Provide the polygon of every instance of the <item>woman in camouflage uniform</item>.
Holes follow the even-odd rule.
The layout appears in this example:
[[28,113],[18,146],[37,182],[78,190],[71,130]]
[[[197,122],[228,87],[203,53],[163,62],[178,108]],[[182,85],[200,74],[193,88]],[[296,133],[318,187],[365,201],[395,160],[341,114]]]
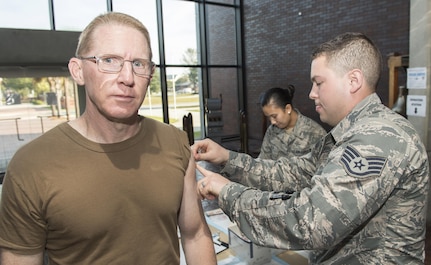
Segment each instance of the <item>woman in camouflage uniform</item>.
[[283,88],[275,87],[268,90],[262,95],[260,102],[264,115],[270,120],[271,124],[266,131],[258,158],[275,160],[283,156],[289,157],[292,156],[299,156],[310,152],[313,145],[320,139],[326,135],[326,131],[315,121],[301,114],[298,109],[294,108],[292,104],[295,88],[293,85],[289,85],[287,89]]

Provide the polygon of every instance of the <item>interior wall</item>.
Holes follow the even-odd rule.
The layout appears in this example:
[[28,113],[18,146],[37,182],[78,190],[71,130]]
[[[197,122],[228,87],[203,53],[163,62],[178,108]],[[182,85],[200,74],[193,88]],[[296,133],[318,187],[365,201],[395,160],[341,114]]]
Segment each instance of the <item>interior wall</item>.
[[429,73],[431,69],[431,16],[430,12],[431,4],[428,0],[411,0],[410,39],[410,44],[411,50],[409,58],[409,67],[426,67],[428,72],[426,85],[426,89],[409,89],[409,95],[425,95],[427,98],[426,106],[428,106],[426,111],[427,115],[426,117],[414,116],[408,116],[408,118],[418,130],[424,143],[426,144],[428,151],[431,151],[431,126],[430,128],[431,121],[430,110],[431,82]]
[[[321,1],[310,0],[296,1],[277,1],[243,0],[244,8],[244,41],[245,45],[247,109],[249,126],[248,134],[251,139],[263,139],[263,131],[262,127],[263,117],[258,101],[259,95],[264,91],[275,86],[285,87],[289,84],[295,85],[296,89],[293,104],[304,114],[319,122],[319,118],[314,109],[314,104],[308,97],[311,86],[310,75],[310,56],[315,46],[341,33],[348,31],[358,31],[367,34],[379,47],[383,56],[384,64],[383,71],[377,92],[385,104],[388,100],[388,78],[387,55],[391,53],[409,54],[409,19],[410,1],[400,0],[361,1],[343,0]],[[326,129],[330,129],[328,125],[324,125]]]
[[74,56],[75,51],[80,32],[53,31],[45,30],[6,29],[0,27],[0,58],[0,77],[4,77],[8,78],[15,77],[33,77],[56,76],[69,76],[67,65],[70,58]]
[[[431,12],[430,14],[431,4],[428,0],[411,0],[411,6],[410,10],[411,14],[410,25],[411,25],[410,32],[410,42],[411,50],[409,58],[409,67],[426,67],[428,72],[426,85],[426,89],[409,89],[409,95],[425,95],[427,99],[426,103],[427,109],[426,111],[427,117],[408,116],[409,121],[417,128],[428,150],[428,158],[431,158],[431,114],[430,107],[431,85],[430,75],[431,67]],[[428,197],[428,212],[427,219],[428,223],[431,223],[431,196]]]

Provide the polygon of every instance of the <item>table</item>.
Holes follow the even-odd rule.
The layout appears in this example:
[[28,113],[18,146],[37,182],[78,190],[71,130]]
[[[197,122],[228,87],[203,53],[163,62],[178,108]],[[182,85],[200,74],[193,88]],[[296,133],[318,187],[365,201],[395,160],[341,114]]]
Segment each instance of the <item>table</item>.
[[[218,265],[246,265],[250,264],[269,265],[308,265],[308,251],[298,251],[284,250],[269,248],[265,248],[254,245],[252,246],[255,250],[255,253],[265,253],[265,255],[269,254],[271,259],[270,261],[265,263],[259,262],[259,257],[254,257],[253,259],[243,258],[239,258],[238,256],[247,257],[243,252],[241,255],[235,255],[235,250],[231,248],[231,247],[217,254]],[[205,216],[210,229],[212,233],[218,235],[221,241],[230,244],[229,233],[232,238],[232,232],[237,234],[241,233],[236,224],[231,222],[228,217],[219,209],[210,210],[205,212]],[[246,251],[250,248],[252,243],[250,241],[243,243],[248,245],[241,247],[240,248],[236,247],[236,251]],[[261,258],[260,260],[266,259],[268,258]]]
[[[229,228],[235,227],[237,224],[232,223],[227,215],[223,213],[221,209],[220,209],[216,200],[202,200],[202,204],[206,220],[213,235],[219,235],[220,241],[222,241],[229,244]],[[298,251],[284,250],[268,248],[271,253],[271,261],[268,263],[258,265],[308,265],[308,251]],[[248,265],[254,262],[241,260],[235,253],[231,247],[217,254],[218,265]],[[221,167],[204,161],[199,161],[198,164],[208,170],[215,172],[219,172]],[[203,177],[199,171],[196,171],[196,175],[197,181]],[[238,228],[237,230],[239,234],[240,233]],[[184,262],[180,265],[186,264]]]

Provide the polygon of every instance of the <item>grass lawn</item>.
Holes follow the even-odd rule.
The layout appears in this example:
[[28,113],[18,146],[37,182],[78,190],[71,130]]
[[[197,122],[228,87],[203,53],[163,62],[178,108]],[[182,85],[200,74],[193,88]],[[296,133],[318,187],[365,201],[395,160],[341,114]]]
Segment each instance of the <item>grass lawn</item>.
[[[186,103],[190,103],[190,105],[195,105],[199,106],[199,94],[177,94],[175,98],[177,104],[182,103],[180,104]],[[149,105],[150,99],[151,97],[151,104],[162,104],[162,100],[161,95],[156,95],[158,96],[153,95],[150,97],[147,93],[147,95],[144,101],[143,105]],[[170,105],[174,104],[174,97],[170,94],[168,97],[168,104]]]

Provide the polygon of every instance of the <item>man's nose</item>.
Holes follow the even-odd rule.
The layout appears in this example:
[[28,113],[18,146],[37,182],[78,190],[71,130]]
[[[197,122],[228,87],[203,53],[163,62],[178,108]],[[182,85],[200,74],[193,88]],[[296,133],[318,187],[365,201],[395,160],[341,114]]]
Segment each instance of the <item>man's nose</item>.
[[123,81],[123,82],[128,83],[133,82],[134,74],[134,72],[132,64],[134,62],[125,60],[123,64],[122,68],[120,72],[120,75]]
[[316,98],[317,98],[317,94],[316,91],[317,85],[313,84],[309,93],[309,98],[313,100]]

